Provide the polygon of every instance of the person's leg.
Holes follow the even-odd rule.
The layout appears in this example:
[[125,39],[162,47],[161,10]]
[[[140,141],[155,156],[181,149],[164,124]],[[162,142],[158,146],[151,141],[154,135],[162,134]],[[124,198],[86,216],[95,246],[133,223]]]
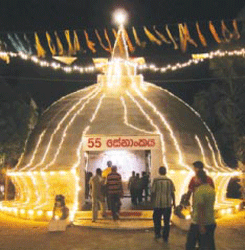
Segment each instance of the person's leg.
[[195,250],[195,248],[197,240],[199,233],[199,226],[196,224],[191,224],[187,236],[186,248],[184,249],[189,250]]
[[134,189],[130,188],[130,193],[131,199],[131,203],[134,204],[134,201],[133,190]]
[[215,250],[214,233],[216,226],[216,224],[211,224],[213,225],[207,225],[205,226],[206,232],[206,233],[200,236],[200,250]]
[[111,210],[110,197],[107,193],[106,196],[107,206],[108,210]]
[[119,214],[121,205],[120,196],[119,195],[115,195],[115,209],[116,219],[119,219]]
[[101,199],[100,202],[101,211],[102,217],[105,217],[106,215],[106,207],[105,200],[103,199]]
[[133,205],[137,205],[136,191],[135,188],[132,188],[131,190],[132,194],[132,198],[130,199],[132,199],[132,203]]
[[98,200],[96,198],[92,198],[92,221],[95,222],[98,216]]
[[168,240],[170,228],[170,223],[171,211],[171,207],[167,207],[169,208],[164,208],[163,211],[164,222],[163,231],[163,238],[166,242]]
[[140,188],[138,191],[138,198],[139,196],[138,200],[139,198],[139,203],[143,202],[142,201],[143,192],[143,188]]
[[145,187],[145,200],[147,203],[148,197],[148,187]]
[[161,219],[162,213],[161,208],[154,208],[153,215],[154,229],[155,233],[155,237],[159,238],[160,237],[161,229]]
[[109,197],[111,198],[109,199],[110,201],[111,210],[112,214],[113,220],[116,220],[117,219],[116,210],[117,212],[116,204],[115,195],[110,195]]

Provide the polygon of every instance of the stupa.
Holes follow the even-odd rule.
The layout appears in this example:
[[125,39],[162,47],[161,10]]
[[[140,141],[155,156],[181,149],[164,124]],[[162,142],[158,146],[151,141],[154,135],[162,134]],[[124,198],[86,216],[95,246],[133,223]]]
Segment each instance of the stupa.
[[97,83],[61,98],[50,106],[44,113],[28,139],[25,149],[14,170],[7,172],[16,188],[16,196],[14,201],[1,203],[0,210],[25,218],[48,220],[52,214],[54,198],[58,194],[63,194],[70,209],[72,219],[77,211],[81,211],[85,202],[85,176],[87,172],[95,172],[96,167],[106,168],[106,163],[109,159],[118,167],[118,171],[122,174],[123,181],[126,183],[132,171],[139,172],[145,171],[150,174],[150,180],[157,176],[159,166],[164,165],[168,168],[168,174],[174,181],[176,187],[177,203],[187,188],[188,182],[193,175],[192,162],[199,160],[204,162],[206,171],[214,179],[217,191],[217,207],[227,203],[225,198],[227,185],[234,172],[225,165],[222,159],[213,134],[196,111],[179,98],[168,91],[149,82],[145,82],[142,75],[137,74],[137,59],[133,60],[129,58],[128,52],[124,36],[124,27],[120,26],[111,59],[105,64],[96,62],[103,72],[98,75]]

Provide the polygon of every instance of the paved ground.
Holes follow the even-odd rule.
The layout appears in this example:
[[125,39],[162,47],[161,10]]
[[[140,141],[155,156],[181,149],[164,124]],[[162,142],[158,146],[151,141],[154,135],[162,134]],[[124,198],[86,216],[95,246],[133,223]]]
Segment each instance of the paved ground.
[[[87,227],[77,227],[73,226],[68,228],[66,232],[58,233],[49,233],[47,230],[47,223],[20,220],[0,214],[0,249],[13,250],[65,250],[70,250],[115,249],[119,250],[128,249],[126,250],[135,249],[145,250],[155,249],[153,250],[164,249],[179,250],[184,249],[184,245],[186,240],[186,233],[173,226],[171,228],[171,236],[168,244],[164,243],[161,239],[156,241],[154,238],[152,229],[134,230],[117,230],[94,228],[88,226],[92,224],[87,221]],[[245,210],[235,215],[226,216],[216,222],[218,225],[216,233],[216,240],[217,250],[241,250],[245,249]],[[124,221],[120,221],[116,223],[129,223]],[[114,223],[112,220],[106,223]]]

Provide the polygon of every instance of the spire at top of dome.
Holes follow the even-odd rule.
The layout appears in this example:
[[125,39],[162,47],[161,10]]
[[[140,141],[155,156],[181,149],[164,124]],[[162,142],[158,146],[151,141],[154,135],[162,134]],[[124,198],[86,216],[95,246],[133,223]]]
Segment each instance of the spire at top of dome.
[[119,28],[116,39],[113,50],[112,55],[112,59],[116,58],[120,58],[123,59],[128,60],[129,57],[128,52],[127,44],[126,42],[124,30],[124,26],[121,24],[119,27]]
[[114,18],[115,22],[119,25],[119,27],[116,39],[113,50],[112,55],[112,59],[117,58],[125,59],[127,60],[129,58],[128,53],[127,45],[125,37],[125,32],[124,25],[127,19],[127,12],[121,8],[114,13]]

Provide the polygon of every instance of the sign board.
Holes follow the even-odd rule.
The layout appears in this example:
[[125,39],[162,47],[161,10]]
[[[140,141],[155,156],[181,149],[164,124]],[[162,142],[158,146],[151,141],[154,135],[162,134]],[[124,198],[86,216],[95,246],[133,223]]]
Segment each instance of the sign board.
[[83,145],[83,150],[86,151],[91,151],[110,150],[120,149],[133,150],[145,150],[160,149],[160,144],[159,137],[157,136],[102,136],[90,135],[92,136],[87,136],[84,138]]

